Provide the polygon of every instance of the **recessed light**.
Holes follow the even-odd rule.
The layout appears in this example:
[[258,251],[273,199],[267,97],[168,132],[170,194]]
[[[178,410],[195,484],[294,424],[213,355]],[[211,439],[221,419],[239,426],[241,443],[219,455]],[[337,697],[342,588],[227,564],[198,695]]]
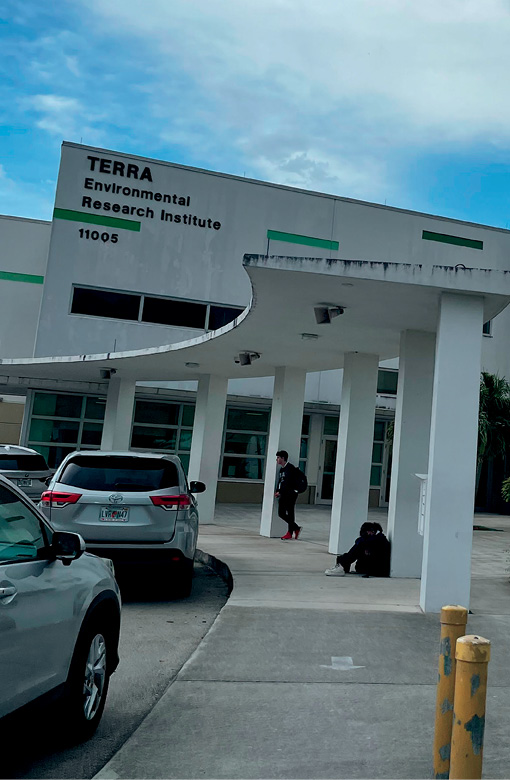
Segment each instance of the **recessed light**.
[[186,362],[185,365],[186,367],[193,368],[199,367],[200,364],[195,362]]
[[318,334],[310,333],[301,333],[301,338],[304,340],[316,340],[320,337],[319,336]]

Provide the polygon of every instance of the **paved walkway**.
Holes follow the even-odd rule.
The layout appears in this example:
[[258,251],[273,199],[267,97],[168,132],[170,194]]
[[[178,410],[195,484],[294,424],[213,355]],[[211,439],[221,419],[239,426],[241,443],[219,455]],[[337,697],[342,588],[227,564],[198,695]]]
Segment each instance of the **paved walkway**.
[[[299,541],[285,542],[258,536],[259,507],[244,505],[219,505],[214,524],[201,527],[200,550],[226,563],[234,578],[234,590],[210,631],[146,720],[97,777],[118,778],[430,778],[439,628],[437,615],[423,615],[418,607],[419,581],[356,577],[326,578],[322,572],[334,559],[327,551],[329,509],[324,507],[298,507],[305,528]],[[484,763],[484,777],[509,778],[510,744],[508,738],[510,670],[508,659],[510,644],[510,518],[477,514],[475,523],[494,530],[474,530],[472,600],[468,629],[492,640]],[[385,524],[385,512],[371,510],[369,517]]]

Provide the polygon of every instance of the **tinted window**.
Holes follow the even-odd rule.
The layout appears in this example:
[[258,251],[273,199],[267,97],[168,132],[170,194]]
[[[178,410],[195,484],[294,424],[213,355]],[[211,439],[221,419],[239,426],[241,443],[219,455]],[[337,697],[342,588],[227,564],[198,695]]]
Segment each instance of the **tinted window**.
[[17,496],[4,487],[0,485],[0,561],[18,561],[29,560],[45,556],[46,541],[40,521],[25,505]]
[[68,463],[59,479],[60,483],[87,490],[137,492],[145,492],[179,486],[179,477],[177,467],[171,462],[159,459],[128,457],[104,457],[100,456],[82,457],[78,456]]
[[213,330],[218,329],[231,322],[244,310],[242,308],[224,307],[211,305],[210,309],[208,326],[209,330]]
[[186,301],[180,301],[157,298],[152,298],[145,296],[144,301],[142,319],[143,321],[161,324],[193,328],[205,329],[205,322],[207,307],[203,304],[199,304]]
[[21,454],[19,455],[14,454],[10,455],[4,454],[0,454],[0,469],[3,470],[39,471],[49,469],[42,455]]
[[138,320],[140,301],[140,296],[127,294],[104,290],[98,290],[78,288],[74,288],[71,312],[78,314],[84,314],[101,317],[132,320]]
[[398,371],[379,370],[378,375],[377,392],[383,394],[396,394],[398,382]]

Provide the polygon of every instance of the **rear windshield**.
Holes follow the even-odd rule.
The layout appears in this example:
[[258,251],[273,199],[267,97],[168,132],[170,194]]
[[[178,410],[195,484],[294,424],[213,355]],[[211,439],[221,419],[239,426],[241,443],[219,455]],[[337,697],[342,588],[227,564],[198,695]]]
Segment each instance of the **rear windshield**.
[[34,454],[4,454],[6,453],[0,455],[0,470],[18,470],[27,472],[28,471],[47,471],[48,467],[44,458],[42,455]]
[[107,491],[140,492],[148,492],[166,488],[179,486],[179,476],[177,468],[174,463],[160,459],[125,457],[78,457],[68,463],[58,481],[63,484],[88,490]]

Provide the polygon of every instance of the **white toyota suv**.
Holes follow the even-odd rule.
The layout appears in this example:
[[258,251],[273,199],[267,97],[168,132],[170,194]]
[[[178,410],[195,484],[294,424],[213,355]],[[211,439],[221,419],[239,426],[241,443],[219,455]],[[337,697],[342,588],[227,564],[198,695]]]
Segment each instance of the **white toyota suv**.
[[120,597],[111,562],[85,552],[85,543],[79,534],[53,530],[38,510],[22,491],[0,475],[0,718],[40,698],[57,697],[65,729],[74,741],[89,737],[98,725],[105,703],[110,676],[118,665],[118,646],[120,626]]

